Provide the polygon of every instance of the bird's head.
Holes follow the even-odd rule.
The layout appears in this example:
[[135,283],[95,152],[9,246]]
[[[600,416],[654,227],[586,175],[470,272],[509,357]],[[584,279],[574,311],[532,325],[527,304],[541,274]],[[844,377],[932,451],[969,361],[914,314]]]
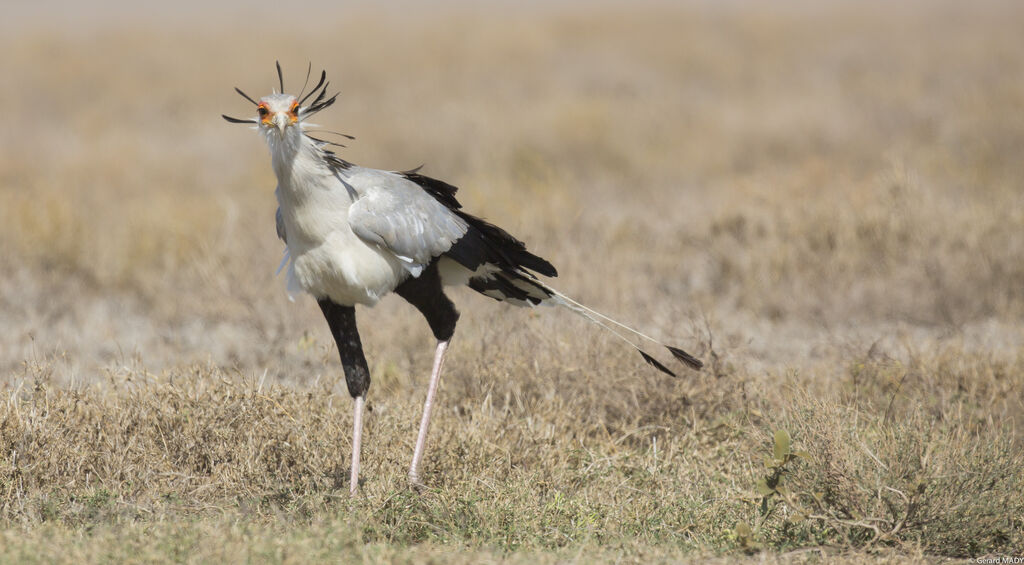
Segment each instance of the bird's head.
[[309,93],[303,95],[310,76],[311,65],[307,72],[306,82],[298,96],[284,93],[283,76],[280,65],[278,62],[276,66],[279,80],[280,93],[274,93],[255,100],[238,88],[234,89],[244,98],[256,106],[256,118],[243,119],[222,115],[224,119],[232,123],[254,124],[256,128],[272,139],[280,139],[300,135],[306,118],[330,106],[336,101],[338,94],[326,95],[329,83],[326,79],[326,72],[322,71],[319,81]]
[[300,120],[301,108],[297,97],[287,94],[273,94],[262,97],[257,103],[257,113],[258,127],[263,131],[275,131],[280,135],[284,135],[287,128],[299,124]]

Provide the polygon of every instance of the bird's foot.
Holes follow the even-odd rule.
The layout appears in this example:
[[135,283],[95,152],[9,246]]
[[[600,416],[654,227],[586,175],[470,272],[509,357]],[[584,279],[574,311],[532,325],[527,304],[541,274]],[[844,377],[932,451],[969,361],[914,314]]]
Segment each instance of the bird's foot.
[[425,490],[426,486],[421,480],[417,472],[409,472],[408,478],[409,486],[418,493],[424,492],[422,491]]

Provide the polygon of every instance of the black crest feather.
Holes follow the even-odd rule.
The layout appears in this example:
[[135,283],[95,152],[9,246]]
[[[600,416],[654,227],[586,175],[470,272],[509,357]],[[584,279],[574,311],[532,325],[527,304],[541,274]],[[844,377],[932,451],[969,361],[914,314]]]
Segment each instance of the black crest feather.
[[241,119],[228,116],[222,114],[222,118],[231,123],[250,124],[257,124],[256,120],[252,119]]
[[302,98],[300,100],[300,105],[305,103],[306,100],[316,94],[318,90],[325,86],[326,76],[326,71],[322,71],[320,78],[316,86],[315,85],[311,91]]
[[305,89],[308,84],[309,78],[311,75],[311,63],[310,61],[307,70],[307,74],[303,84],[302,88],[296,98],[301,98]]
[[250,102],[255,105],[259,104],[252,98],[242,91],[237,87],[235,87],[235,91],[243,97]]

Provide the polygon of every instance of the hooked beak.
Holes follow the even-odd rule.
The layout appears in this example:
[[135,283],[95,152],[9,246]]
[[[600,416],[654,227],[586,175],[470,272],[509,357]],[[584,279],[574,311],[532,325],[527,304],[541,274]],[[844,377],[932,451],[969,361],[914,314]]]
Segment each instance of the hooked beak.
[[291,122],[290,117],[283,112],[279,112],[274,115],[273,124],[277,127],[280,133],[283,134],[285,129]]

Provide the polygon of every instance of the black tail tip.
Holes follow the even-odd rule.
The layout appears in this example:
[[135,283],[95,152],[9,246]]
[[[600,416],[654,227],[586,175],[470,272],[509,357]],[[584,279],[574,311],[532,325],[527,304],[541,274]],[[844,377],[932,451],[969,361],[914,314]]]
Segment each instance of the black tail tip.
[[673,377],[677,377],[677,375],[656,359],[640,349],[636,349],[641,355],[646,362],[657,369]]
[[703,362],[685,351],[676,347],[666,346],[675,358],[692,369],[699,370],[703,367]]

